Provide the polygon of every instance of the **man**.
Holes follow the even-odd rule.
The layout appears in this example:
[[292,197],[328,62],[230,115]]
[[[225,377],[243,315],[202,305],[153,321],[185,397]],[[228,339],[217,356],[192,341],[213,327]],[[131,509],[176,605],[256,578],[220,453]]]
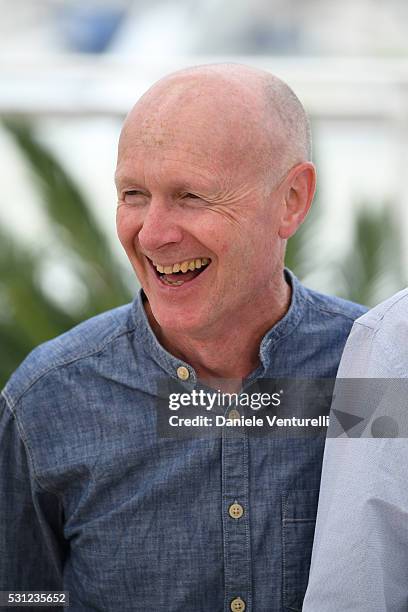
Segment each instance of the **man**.
[[[341,360],[338,376],[344,379],[354,379],[349,386],[359,398],[351,411],[345,401],[343,415],[352,413],[354,417],[346,434],[335,438],[330,426],[325,451],[315,539],[309,585],[303,610],[309,612],[345,611],[366,612],[405,612],[408,608],[408,533],[407,526],[408,498],[406,482],[408,459],[407,383],[408,371],[408,290],[405,289],[359,318],[354,325]],[[341,380],[339,388],[341,401],[342,390],[346,389],[346,380]],[[370,392],[374,387],[376,400]]]
[[310,126],[300,102],[287,85],[269,73],[238,65],[213,65],[184,70],[159,81],[140,99],[127,118],[120,137],[116,178],[118,196],[117,233],[143,288],[132,304],[98,316],[34,351],[11,379],[2,394],[1,439],[2,467],[0,588],[7,589],[68,589],[73,610],[202,611],[257,611],[300,610],[307,582],[324,437],[250,437],[244,429],[231,436],[225,427],[221,436],[165,437],[156,432],[157,381],[161,376],[181,383],[188,392],[202,385],[225,391],[247,389],[254,381],[270,378],[334,378],[347,335],[355,318],[364,312],[360,306],[308,290],[283,267],[285,244],[306,216],[315,190],[315,169],[311,161]]

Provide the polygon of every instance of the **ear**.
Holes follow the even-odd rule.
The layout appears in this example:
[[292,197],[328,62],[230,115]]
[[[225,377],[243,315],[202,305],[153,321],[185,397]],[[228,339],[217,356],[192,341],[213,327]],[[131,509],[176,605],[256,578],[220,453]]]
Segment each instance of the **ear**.
[[290,238],[296,231],[305,218],[311,205],[315,191],[316,185],[316,173],[315,166],[310,162],[304,162],[292,168],[285,181],[285,190],[283,194],[282,211],[281,223],[279,229],[279,236],[284,239]]

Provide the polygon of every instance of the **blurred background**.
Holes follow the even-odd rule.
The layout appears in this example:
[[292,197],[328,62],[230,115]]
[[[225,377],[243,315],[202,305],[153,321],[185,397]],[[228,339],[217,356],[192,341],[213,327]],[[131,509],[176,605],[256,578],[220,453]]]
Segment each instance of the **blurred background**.
[[89,316],[131,300],[138,286],[116,237],[114,220],[116,201],[113,179],[118,135],[125,114],[147,87],[166,73],[188,65],[211,62],[238,61],[269,70],[287,81],[299,96],[311,117],[314,137],[314,160],[318,168],[319,185],[314,207],[301,231],[289,242],[287,263],[308,286],[372,306],[405,286],[408,273],[408,197],[405,185],[408,155],[408,4],[403,0],[344,0],[340,3],[328,0],[139,0],[0,0],[0,164],[1,174],[0,211],[0,389],[13,369],[35,345],[64,331]]

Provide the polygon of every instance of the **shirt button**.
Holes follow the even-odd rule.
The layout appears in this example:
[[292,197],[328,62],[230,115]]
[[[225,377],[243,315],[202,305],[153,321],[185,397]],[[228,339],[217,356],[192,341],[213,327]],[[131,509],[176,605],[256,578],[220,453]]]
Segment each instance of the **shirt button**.
[[229,412],[228,417],[230,419],[240,419],[240,414],[237,409],[233,409]]
[[177,369],[177,374],[178,378],[184,381],[188,380],[188,379],[190,375],[188,369],[184,366],[179,366]]
[[244,601],[239,597],[232,600],[230,606],[232,612],[244,612],[246,605]]
[[241,518],[244,512],[244,511],[243,507],[239,504],[237,503],[233,503],[229,508],[229,514],[232,518],[237,519]]

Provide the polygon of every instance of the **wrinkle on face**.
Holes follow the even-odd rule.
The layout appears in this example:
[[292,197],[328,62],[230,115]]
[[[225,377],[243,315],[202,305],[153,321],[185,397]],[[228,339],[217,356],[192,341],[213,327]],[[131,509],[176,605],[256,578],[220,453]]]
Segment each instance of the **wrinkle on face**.
[[[134,177],[123,175],[121,169],[118,170],[117,181],[119,205],[122,199],[121,194],[128,189],[145,189],[148,198],[157,193],[156,188],[160,187],[160,193],[167,198],[170,206],[181,206],[183,210],[195,212],[201,215],[210,214],[220,215],[231,223],[239,225],[243,225],[250,214],[251,204],[263,196],[263,188],[254,182],[232,180],[230,172],[220,172],[218,167],[214,165],[214,172],[208,172],[208,166],[192,164],[187,168],[180,167],[180,158],[166,156],[163,160],[149,164],[147,172],[143,163],[143,171],[138,174],[144,178],[136,180],[136,172]],[[194,194],[200,202],[195,200],[190,204],[185,202],[184,197],[190,193]],[[175,178],[169,182],[169,165],[175,170],[170,173]],[[185,180],[182,175],[188,176]],[[162,178],[166,176],[166,182]]]
[[204,198],[208,204],[205,209],[211,214],[212,213],[220,216],[231,224],[244,227],[250,217],[251,209],[259,198],[258,190],[250,186],[244,185],[236,189],[226,192],[219,192],[216,196]]
[[[222,200],[229,202],[246,196],[253,188],[253,183],[258,184],[257,177],[254,172],[248,170],[248,160],[233,153],[228,155],[215,144],[210,134],[202,133],[195,138],[191,136],[190,129],[184,134],[179,134],[180,142],[176,143],[157,145],[150,141],[147,147],[139,143],[135,146],[132,132],[129,139],[123,136],[115,178],[118,191],[129,185],[138,185],[150,191],[154,185],[163,183],[162,176],[166,177],[166,186],[170,189],[191,191],[214,203],[218,203]],[[170,184],[168,179],[169,169],[174,177],[174,185]]]

